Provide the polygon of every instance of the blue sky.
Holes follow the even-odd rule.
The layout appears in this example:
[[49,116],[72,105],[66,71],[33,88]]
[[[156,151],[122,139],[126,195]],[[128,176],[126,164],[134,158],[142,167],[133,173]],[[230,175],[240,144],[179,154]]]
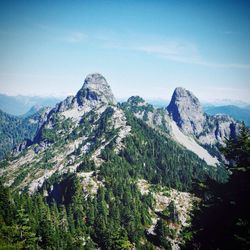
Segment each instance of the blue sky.
[[201,100],[230,99],[248,101],[250,97],[250,1],[176,1],[118,1],[7,1],[0,1],[0,92],[14,95],[18,94],[29,95],[47,95],[64,96],[75,93],[82,85],[86,75],[93,72],[100,72],[105,76],[117,97],[128,97],[132,95],[139,95],[145,98],[169,99],[175,87],[180,86],[187,88],[197,95]]

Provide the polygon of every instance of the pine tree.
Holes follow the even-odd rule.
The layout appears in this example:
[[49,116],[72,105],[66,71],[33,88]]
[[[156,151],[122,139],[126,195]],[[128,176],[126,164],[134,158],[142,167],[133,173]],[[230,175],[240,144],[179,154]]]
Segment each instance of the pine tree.
[[193,231],[196,232],[193,239],[187,246],[188,249],[192,249],[199,244],[202,249],[249,249],[250,245],[250,203],[248,202],[250,195],[250,136],[249,129],[243,124],[238,137],[227,140],[225,148],[222,150],[226,158],[229,162],[228,166],[227,166],[231,173],[228,182],[223,184],[211,180],[207,180],[206,184],[201,193],[203,196],[204,204],[195,216],[193,220]]
[[163,219],[160,218],[157,222],[156,226],[155,227],[155,232],[157,235],[160,245],[166,249],[171,249],[171,247],[167,239],[167,235],[168,237],[170,233],[169,229]]
[[18,212],[17,217],[17,230],[19,233],[19,241],[21,241],[24,249],[35,249],[36,243],[38,239],[35,234],[34,231],[33,233],[29,224],[29,218],[27,214],[25,213],[24,209],[21,209],[16,212]]
[[53,223],[52,225],[51,215],[48,207],[42,208],[40,221],[39,228],[39,234],[41,237],[41,247],[45,249],[55,249],[56,244],[55,239],[55,229]]

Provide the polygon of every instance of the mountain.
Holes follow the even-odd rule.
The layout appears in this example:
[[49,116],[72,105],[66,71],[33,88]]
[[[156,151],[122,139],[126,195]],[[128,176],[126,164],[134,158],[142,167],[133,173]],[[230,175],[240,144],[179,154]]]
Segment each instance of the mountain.
[[[0,243],[7,248],[11,246],[19,247],[38,246],[42,249],[99,249],[179,249],[189,236],[188,228],[192,212],[199,200],[192,192],[194,183],[203,183],[209,177],[217,181],[225,181],[228,175],[221,162],[205,149],[200,141],[202,134],[206,139],[215,128],[220,133],[231,130],[231,126],[238,126],[232,118],[218,117],[209,117],[202,112],[198,100],[188,91],[177,88],[167,110],[163,108],[156,109],[138,96],[129,98],[127,102],[118,104],[106,79],[98,73],[87,75],[81,88],[74,96],[70,96],[45,113],[40,119],[33,139],[24,141],[20,146],[15,148],[13,155],[0,163],[0,175],[5,187],[0,188],[5,201],[0,200],[0,220],[2,224]],[[230,135],[225,133],[212,138],[210,142],[215,144]],[[25,236],[20,237],[19,230],[25,230]],[[190,110],[198,110],[198,114],[194,116]],[[203,135],[203,129],[207,127],[207,132]]]
[[172,118],[176,123],[185,133],[190,134],[199,135],[203,131],[206,119],[202,111],[202,108],[200,103],[197,97],[196,97],[189,91],[179,87],[180,88],[176,88],[172,96],[170,103],[167,108],[167,109],[169,113]]
[[38,105],[35,105],[31,107],[28,111],[29,112],[27,112],[21,116],[23,118],[28,117],[36,113],[41,109],[42,109],[42,106]]
[[221,156],[219,152],[219,147],[225,145],[225,140],[231,137],[235,137],[239,132],[240,122],[235,121],[233,118],[227,115],[219,114],[212,116],[206,114],[202,109],[202,107],[197,97],[195,97],[193,93],[183,88],[176,88],[172,96],[171,102],[166,109],[179,128],[181,129],[184,134],[193,136],[197,142],[209,151],[212,155],[216,156],[221,160]]
[[61,100],[60,99],[53,97],[48,97],[28,96],[20,96],[22,95],[14,96],[9,96],[4,94],[0,94],[0,109],[5,112],[16,116],[25,115],[33,106],[46,107],[52,107],[57,103]]
[[132,97],[128,99],[128,101],[122,104],[123,108],[131,112],[138,118],[143,120],[149,126],[157,130],[163,134],[166,138],[170,138],[187,149],[195,153],[199,157],[203,160],[205,160],[208,165],[212,165],[214,166],[219,163],[217,159],[210,154],[200,145],[191,137],[182,132],[181,130],[171,118],[166,111],[162,108],[155,109],[152,105],[147,103],[141,98],[137,96],[138,97]]
[[226,99],[215,99],[217,100],[209,101],[204,101],[203,104],[204,107],[209,106],[218,106],[216,107],[223,106],[229,106],[231,105],[243,108],[245,108],[249,107],[249,102],[241,101],[242,100]]
[[48,112],[50,108],[44,108],[33,114],[26,117],[19,117],[8,114],[0,110],[0,159],[2,159],[13,150],[13,148],[19,146],[20,147],[24,147],[24,144],[20,145],[25,140],[32,140],[34,137],[39,127],[42,123],[44,117]]
[[[68,97],[49,112],[38,130],[30,147],[26,149],[29,153],[26,154],[12,164],[10,164],[12,169],[19,172],[20,167],[24,162],[23,157],[27,157],[25,163],[28,169],[32,169],[34,153],[40,155],[36,164],[40,162],[42,167],[44,160],[44,154],[49,152],[52,164],[51,170],[47,170],[45,175],[36,180],[35,175],[40,176],[38,169],[34,167],[35,173],[28,186],[30,192],[36,191],[43,183],[47,179],[56,172],[64,172],[67,170],[76,171],[81,161],[81,154],[89,155],[89,159],[93,161],[98,168],[104,161],[101,153],[110,147],[118,154],[125,148],[126,139],[134,135],[130,132],[136,129],[132,127],[130,123],[134,123],[134,127],[142,127],[141,122],[132,116],[126,113],[128,109],[116,105],[116,101],[107,82],[104,77],[99,74],[94,74],[87,76],[82,87],[75,96]],[[195,158],[198,162],[202,162],[206,165],[198,156],[190,153],[190,159]],[[170,141],[169,144],[173,143],[172,147],[176,145],[170,136],[166,136],[166,140]],[[186,150],[178,145],[175,150],[184,151]],[[7,174],[7,176],[14,176],[10,168]],[[153,106],[147,104],[150,110],[154,111]],[[25,183],[26,187],[28,183],[26,179]],[[168,119],[165,114],[165,118]],[[165,126],[168,126],[166,122]],[[132,100],[131,98],[128,103]]]
[[205,106],[204,109],[205,112],[210,115],[223,114],[224,114],[228,115],[232,117],[236,120],[243,121],[247,124],[246,125],[250,126],[250,106],[240,107],[232,105],[228,105],[226,106]]

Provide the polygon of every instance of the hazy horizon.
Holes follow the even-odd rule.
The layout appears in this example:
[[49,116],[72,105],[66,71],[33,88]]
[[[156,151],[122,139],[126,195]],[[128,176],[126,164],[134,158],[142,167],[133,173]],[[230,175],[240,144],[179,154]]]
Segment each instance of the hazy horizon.
[[[235,100],[229,99],[223,99],[205,100],[199,99],[200,102],[202,106],[225,106],[232,105],[240,107],[245,107],[250,105],[250,101]],[[0,93],[0,95],[4,95],[10,97],[17,97],[31,98],[52,99],[58,100],[58,102],[63,101],[67,97],[69,96],[45,95],[25,95],[21,94],[15,95],[11,95],[4,93]],[[169,99],[163,98],[144,98],[143,96],[139,96],[141,97],[147,102],[157,107],[165,107],[170,103],[171,99],[170,97]],[[119,97],[114,96],[118,102],[126,102],[130,97],[136,95],[131,95],[131,96]],[[73,95],[77,94],[75,93],[76,94],[71,94]]]
[[180,86],[192,91],[202,102],[212,102],[220,100],[242,101],[249,103],[250,97],[250,31],[249,27],[250,13],[250,4],[246,1],[215,1],[203,2],[191,1],[187,2],[171,1],[79,1],[72,2],[68,1],[53,2],[49,1],[37,2],[15,1],[9,2],[0,2],[0,54],[0,92],[9,95],[46,96],[64,97],[75,94],[81,87],[86,76],[90,73],[99,72],[106,78],[112,89],[116,98],[126,98],[136,94],[146,99],[158,99],[169,100],[175,88]]

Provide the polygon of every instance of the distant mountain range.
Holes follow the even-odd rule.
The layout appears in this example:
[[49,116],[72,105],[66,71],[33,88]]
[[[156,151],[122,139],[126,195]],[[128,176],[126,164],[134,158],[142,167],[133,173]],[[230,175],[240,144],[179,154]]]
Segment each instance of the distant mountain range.
[[[56,97],[23,96],[22,95],[14,96],[9,96],[4,94],[0,94],[0,110],[11,115],[27,117],[34,114],[39,110],[44,107],[53,107],[62,100]],[[210,104],[202,104],[203,110],[205,112],[209,115],[224,114],[228,115],[232,117],[237,120],[245,122],[247,126],[250,126],[250,105],[239,105],[232,103],[234,105],[221,105],[217,103],[216,105]],[[152,105],[157,108],[166,107],[169,102],[168,100],[156,99],[146,99],[146,101]],[[123,99],[117,100],[121,102],[126,101]]]
[[4,94],[0,94],[0,109],[5,112],[9,114],[18,116],[23,115],[27,116],[28,115],[34,114],[34,112],[39,110],[41,107],[45,107],[47,106],[52,107],[61,100],[59,98],[53,97],[49,97],[29,96],[24,96],[20,95],[16,96],[9,96]]
[[247,126],[250,126],[250,105],[245,107],[240,107],[233,105],[227,105],[225,106],[207,106],[203,107],[203,109],[206,113],[210,115],[221,114],[226,114],[233,117],[234,119],[245,122]]

